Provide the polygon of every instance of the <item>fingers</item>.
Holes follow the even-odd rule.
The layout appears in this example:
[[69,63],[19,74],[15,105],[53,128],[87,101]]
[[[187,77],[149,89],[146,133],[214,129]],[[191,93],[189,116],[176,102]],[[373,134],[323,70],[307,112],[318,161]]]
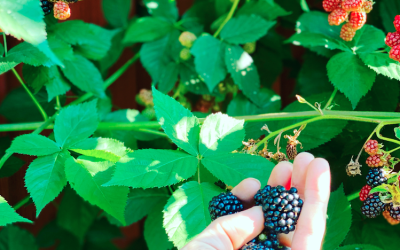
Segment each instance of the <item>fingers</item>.
[[261,187],[261,184],[259,180],[252,178],[248,178],[239,183],[232,191],[233,194],[238,197],[238,198],[243,204],[245,208],[253,207],[254,203],[254,196]]
[[293,165],[292,186],[297,188],[298,189],[298,193],[302,198],[304,197],[305,185],[306,181],[307,169],[310,163],[314,160],[314,156],[310,153],[304,152],[305,153],[300,153],[295,159]]
[[280,185],[285,187],[286,188],[290,187],[291,179],[293,168],[292,164],[289,162],[284,161],[286,162],[281,162],[275,166],[272,172],[268,181],[268,185],[272,186],[276,186]]
[[304,194],[304,205],[296,228],[297,228],[292,241],[292,250],[320,250],[322,241],[325,230],[327,205],[329,200],[330,190],[330,173],[328,161],[318,158],[313,160],[309,165],[307,172]]
[[194,250],[203,249],[218,250],[223,249],[225,250],[238,249],[262,232],[264,219],[262,210],[260,206],[258,206],[233,215],[224,216],[211,223],[202,233],[186,246],[182,250]]

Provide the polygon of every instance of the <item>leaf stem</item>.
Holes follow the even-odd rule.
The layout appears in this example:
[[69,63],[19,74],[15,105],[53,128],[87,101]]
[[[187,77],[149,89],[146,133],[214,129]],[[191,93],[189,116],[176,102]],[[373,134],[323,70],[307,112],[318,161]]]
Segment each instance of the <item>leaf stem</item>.
[[337,93],[338,90],[335,86],[335,88],[329,99],[324,108],[325,111],[331,104],[335,97]]
[[27,196],[20,201],[13,207],[15,211],[16,210],[17,210],[22,207],[30,201],[30,197],[29,195]]
[[61,105],[59,96],[56,96],[56,104],[57,110],[60,110],[62,108]]
[[399,123],[394,120],[392,121],[388,120],[390,121],[382,122],[380,123],[376,129],[376,135],[379,139],[394,143],[400,145],[400,141],[385,137],[380,134],[381,129],[386,125],[394,124]]
[[237,8],[240,1],[241,0],[234,0],[233,4],[226,18],[223,22],[219,27],[217,31],[215,32],[213,36],[216,38],[219,35],[223,28],[229,20],[233,17],[234,13]]
[[396,151],[400,149],[400,147],[398,147],[394,149],[387,152],[389,154]]
[[[106,89],[113,83],[134,63],[140,58],[140,54],[138,53],[129,60],[120,68],[104,82],[103,88]],[[70,103],[70,105],[78,104],[87,100],[91,98],[94,95],[91,93],[87,93],[81,96],[77,99]]]
[[3,31],[3,37],[4,45],[5,57],[9,56],[8,55],[7,44],[6,35]]
[[[15,68],[11,68],[12,71],[18,80],[25,90],[32,100],[39,110],[45,121],[49,118],[48,117],[46,113],[38,101],[34,96],[27,86],[25,84],[22,79],[19,75]],[[8,55],[7,46],[7,42],[5,33],[3,33],[4,48],[5,52],[5,57],[9,56]]]
[[355,192],[347,196],[347,200],[350,201],[351,201],[359,197],[359,192]]

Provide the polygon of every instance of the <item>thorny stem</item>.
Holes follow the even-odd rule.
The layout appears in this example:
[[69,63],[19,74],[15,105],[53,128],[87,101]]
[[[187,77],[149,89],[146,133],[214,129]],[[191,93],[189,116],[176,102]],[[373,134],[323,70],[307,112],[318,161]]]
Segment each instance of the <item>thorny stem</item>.
[[233,17],[234,13],[237,8],[238,4],[239,4],[240,0],[234,0],[233,4],[228,14],[228,15],[221,25],[220,25],[218,29],[214,34],[213,36],[216,38],[220,33],[223,28],[229,20]]
[[329,106],[330,106],[336,95],[338,90],[339,89],[335,88],[329,99],[324,108],[325,111]]
[[376,131],[376,135],[379,139],[394,143],[400,145],[400,141],[385,137],[380,134],[381,129],[386,125],[389,125],[398,123],[400,122],[392,120],[394,121],[388,120],[390,121],[382,122],[377,126]]
[[[34,96],[27,86],[25,84],[22,79],[19,75],[17,71],[13,68],[11,70],[25,90],[32,100],[39,110],[45,121],[49,118],[48,117],[46,113],[38,101]],[[3,33],[4,48],[5,52],[5,57],[9,56],[8,55],[7,46],[7,42],[5,33]]]

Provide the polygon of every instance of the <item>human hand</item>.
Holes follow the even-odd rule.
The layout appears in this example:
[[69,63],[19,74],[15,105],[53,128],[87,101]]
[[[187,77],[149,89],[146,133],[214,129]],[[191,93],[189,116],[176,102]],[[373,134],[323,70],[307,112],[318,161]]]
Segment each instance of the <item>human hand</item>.
[[[304,201],[304,205],[294,232],[287,235],[280,235],[279,238],[281,245],[289,246],[293,250],[320,250],[325,230],[327,206],[329,200],[330,190],[330,174],[329,165],[326,160],[319,158],[314,159],[314,156],[308,153],[301,153],[296,158],[293,164],[286,162],[282,162],[276,165],[271,174],[268,185],[273,186],[281,185],[288,189],[292,186],[298,188],[298,193]],[[181,250],[226,250],[239,249],[248,242],[261,233],[264,226],[264,219],[262,210],[260,206],[254,206],[254,196],[261,187],[260,182],[255,179],[250,178],[244,180],[235,187],[232,191],[243,203],[246,210],[236,214],[221,217],[214,221],[200,234]]]

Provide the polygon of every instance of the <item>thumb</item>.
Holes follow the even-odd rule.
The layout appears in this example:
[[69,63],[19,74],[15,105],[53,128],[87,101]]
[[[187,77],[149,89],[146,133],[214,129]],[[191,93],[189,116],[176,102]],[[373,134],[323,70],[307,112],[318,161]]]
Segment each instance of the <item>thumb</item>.
[[227,250],[238,249],[262,232],[264,221],[262,209],[259,205],[252,208],[236,214],[221,217],[213,222],[199,235],[192,241],[181,250],[207,249],[216,250]]

